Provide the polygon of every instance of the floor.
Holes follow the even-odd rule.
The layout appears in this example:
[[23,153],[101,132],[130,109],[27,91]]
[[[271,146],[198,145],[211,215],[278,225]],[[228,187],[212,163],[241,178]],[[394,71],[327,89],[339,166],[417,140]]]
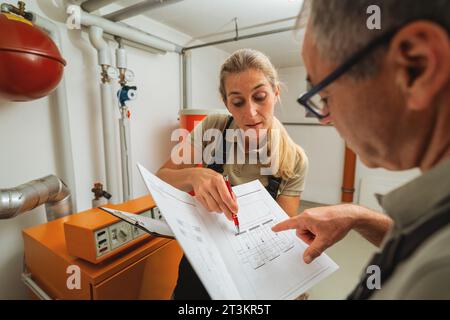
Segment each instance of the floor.
[[[326,254],[330,256],[339,266],[338,270],[330,276],[308,291],[309,296],[309,300],[318,300],[345,299],[353,289],[357,283],[367,263],[375,252],[377,248],[363,238],[357,233],[352,231],[342,240],[326,251]],[[322,204],[315,203],[306,201],[302,201],[300,212],[308,208],[323,206]]]

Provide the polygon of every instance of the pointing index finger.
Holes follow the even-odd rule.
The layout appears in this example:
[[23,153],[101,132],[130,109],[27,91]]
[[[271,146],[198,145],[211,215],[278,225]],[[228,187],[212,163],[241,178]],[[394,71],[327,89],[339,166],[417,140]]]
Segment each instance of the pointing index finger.
[[283,231],[291,229],[297,229],[299,225],[297,220],[296,218],[298,217],[294,217],[283,221],[279,223],[272,227],[272,231],[277,232]]

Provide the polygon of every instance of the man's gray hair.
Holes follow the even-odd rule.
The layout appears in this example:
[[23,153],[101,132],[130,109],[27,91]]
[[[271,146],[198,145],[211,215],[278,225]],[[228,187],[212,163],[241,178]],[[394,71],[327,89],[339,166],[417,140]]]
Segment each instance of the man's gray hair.
[[[404,25],[413,20],[429,20],[439,24],[450,34],[450,0],[322,0],[312,0],[307,5],[312,23],[315,42],[322,57],[338,64],[343,62],[358,50],[368,44],[371,40],[387,31]],[[380,47],[353,68],[350,73],[354,78],[364,78],[375,74],[387,47]],[[370,16],[367,12],[368,6],[377,5],[381,11],[381,29],[369,30],[366,23]]]

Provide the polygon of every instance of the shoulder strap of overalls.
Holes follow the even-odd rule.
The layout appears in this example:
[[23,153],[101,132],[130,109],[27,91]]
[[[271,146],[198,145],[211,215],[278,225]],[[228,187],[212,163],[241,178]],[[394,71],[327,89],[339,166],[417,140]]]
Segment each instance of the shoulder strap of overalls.
[[218,163],[214,162],[206,167],[217,172],[221,174],[223,174],[224,170],[223,167],[226,162],[227,157],[226,142],[226,130],[230,127],[233,120],[233,116],[230,116],[227,120],[225,127],[222,133],[222,163]]
[[[207,168],[211,169],[223,175],[224,170],[223,167],[226,162],[227,158],[226,141],[226,130],[230,128],[233,118],[234,117],[230,116],[227,121],[226,125],[222,134],[222,146],[223,150],[222,154],[223,158],[222,164],[213,163],[207,166]],[[268,176],[268,184],[266,188],[270,195],[275,199],[277,198],[278,194],[279,187],[283,179],[272,176]]]
[[[380,267],[381,277],[381,283],[385,283],[393,273],[398,265],[412,255],[418,247],[424,243],[427,239],[441,229],[450,224],[450,199],[447,199],[447,203],[440,209],[434,217],[419,226],[407,234],[403,234],[388,241],[381,252],[375,255],[368,265],[374,265]],[[369,277],[373,274],[367,274],[365,268],[363,276],[354,291],[348,296],[347,300],[364,300],[369,299],[375,290],[369,289],[367,284]]]

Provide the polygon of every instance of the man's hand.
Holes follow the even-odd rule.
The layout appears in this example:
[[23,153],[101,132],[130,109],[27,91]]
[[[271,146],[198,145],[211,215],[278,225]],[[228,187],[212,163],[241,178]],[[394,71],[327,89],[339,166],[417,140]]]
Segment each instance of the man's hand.
[[309,264],[316,258],[322,254],[325,250],[344,238],[353,227],[357,231],[364,237],[375,245],[379,245],[387,232],[392,225],[392,221],[384,215],[356,205],[347,204],[332,206],[308,209],[299,215],[279,223],[271,229],[275,232],[291,229],[296,229],[297,236],[309,245],[303,256],[305,263]]
[[309,209],[299,215],[275,225],[272,229],[275,232],[291,229],[296,229],[297,236],[309,245],[303,256],[304,261],[308,264],[318,257],[328,248],[345,237],[352,228],[353,224],[352,210],[350,206],[346,205],[340,205],[336,206],[324,207]]

